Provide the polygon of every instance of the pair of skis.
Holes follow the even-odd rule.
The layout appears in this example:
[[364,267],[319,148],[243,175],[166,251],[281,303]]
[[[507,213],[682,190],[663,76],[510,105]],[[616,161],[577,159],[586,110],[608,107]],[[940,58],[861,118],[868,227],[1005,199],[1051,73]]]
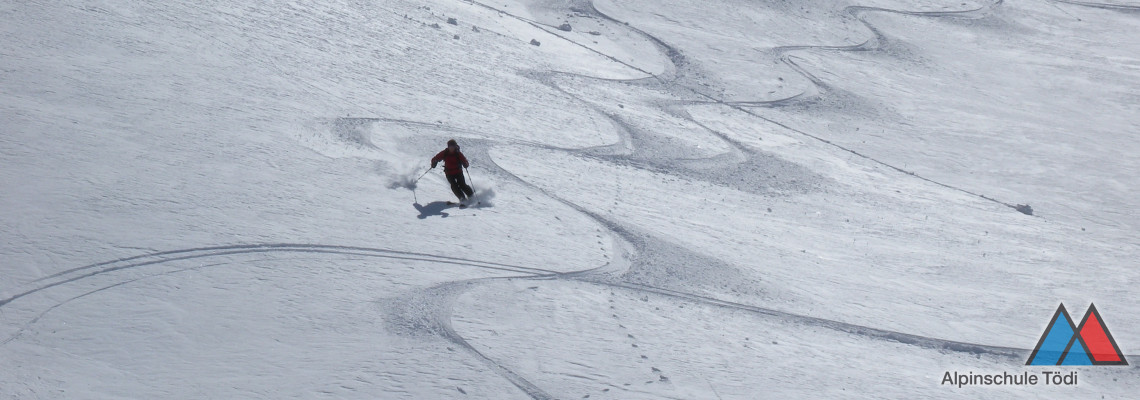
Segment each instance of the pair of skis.
[[460,202],[447,201],[446,204],[453,206],[458,205],[459,209],[464,209],[473,206],[477,206],[481,204],[481,202],[468,203]]

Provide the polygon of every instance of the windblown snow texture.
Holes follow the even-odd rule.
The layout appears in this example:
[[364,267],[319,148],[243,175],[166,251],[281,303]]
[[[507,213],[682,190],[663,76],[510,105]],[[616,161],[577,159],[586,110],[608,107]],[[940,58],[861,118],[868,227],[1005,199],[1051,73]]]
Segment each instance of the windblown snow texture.
[[[624,399],[692,398],[1128,398],[1138,391],[1132,366],[1080,367],[1078,386],[943,386],[946,371],[1039,373],[1025,365],[1060,301],[1079,311],[1096,302],[1097,318],[1128,359],[1140,352],[1140,301],[1136,295],[1140,195],[1136,197],[1140,78],[1137,6],[1126,2],[875,0],[842,1],[446,0],[149,3],[116,1],[0,5],[0,233],[0,398],[362,398]],[[440,169],[428,170],[430,157],[454,137],[464,148],[478,206],[459,208]]]

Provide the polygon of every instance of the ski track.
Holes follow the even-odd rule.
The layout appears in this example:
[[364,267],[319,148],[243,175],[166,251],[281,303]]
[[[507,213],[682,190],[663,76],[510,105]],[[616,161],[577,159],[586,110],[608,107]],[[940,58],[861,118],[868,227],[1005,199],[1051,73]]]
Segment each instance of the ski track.
[[[656,294],[700,304],[749,312],[757,315],[794,323],[799,323],[817,326],[869,338],[915,345],[920,347],[967,353],[977,355],[988,355],[1011,359],[1019,359],[1030,350],[954,341],[881,329],[839,321],[786,312],[679,291],[648,285],[625,282],[619,276],[616,282],[611,272],[599,272],[603,268],[599,268],[571,273],[558,274],[557,277],[639,292]],[[548,192],[504,170],[520,183],[539,191],[588,216],[634,245],[640,251],[645,251],[645,240],[652,240],[651,235],[635,233],[632,229]]]
[[[726,101],[700,91],[690,85],[679,85],[680,81],[691,74],[694,67],[680,51],[656,36],[597,10],[592,1],[576,2],[586,14],[612,22],[647,38],[669,59],[671,70],[661,75],[651,74],[641,68],[612,57],[557,33],[556,27],[513,14],[507,11],[475,1],[471,3],[527,23],[571,43],[582,47],[639,72],[648,74],[649,78],[627,79],[609,79],[558,71],[536,71],[531,74],[540,82],[576,99],[585,106],[610,119],[623,137],[623,142],[631,141],[637,129],[622,121],[620,116],[605,111],[566,91],[550,78],[558,75],[587,78],[600,81],[630,84],[647,84],[666,90],[679,89],[706,99],[681,101],[682,104],[720,104],[868,161],[922,181],[998,204],[1028,215],[1032,214],[1018,205],[947,183],[928,178],[898,166],[754,112],[749,107],[778,107],[818,99],[827,93],[829,86],[805,68],[794,62],[788,53],[807,50],[854,51],[880,51],[887,38],[874,25],[863,18],[864,13],[876,12],[935,18],[981,18],[984,12],[1003,4],[1005,0],[997,0],[992,4],[974,9],[957,11],[916,11],[896,10],[878,7],[846,6],[842,11],[861,23],[871,33],[871,37],[860,44],[840,46],[780,46],[770,50],[786,66],[812,83],[814,93],[804,92],[784,99],[753,101]],[[709,130],[739,151],[756,153],[716,131]],[[400,123],[440,127],[434,124],[404,120]],[[608,150],[625,144],[618,144],[584,150]],[[700,125],[695,119],[685,116],[686,121]],[[538,144],[541,148],[568,150]],[[462,132],[459,128],[444,128],[451,131]],[[393,121],[385,118],[374,118],[378,121]],[[1120,6],[1126,9],[1134,9],[1138,7]],[[1080,3],[1089,6],[1100,3]],[[667,163],[662,161],[656,170]],[[525,144],[523,140],[510,142]],[[1069,3],[1064,0],[1052,0]]]
[[[225,245],[154,252],[76,267],[34,280],[31,287],[0,301],[0,313],[11,303],[25,297],[84,279],[129,269],[159,265],[169,262],[235,255],[296,253],[329,254],[430,262],[516,273],[520,275],[452,281],[417,290],[419,294],[448,294],[429,296],[438,315],[426,315],[440,331],[432,333],[460,346],[533,399],[551,399],[556,398],[481,351],[453,329],[451,319],[455,298],[468,287],[494,281],[519,279],[538,280],[562,279],[671,298],[676,300],[720,308],[742,311],[781,322],[816,326],[870,339],[895,342],[933,349],[1006,359],[1019,359],[1030,350],[947,340],[792,313],[661,287],[630,282],[625,277],[630,268],[615,270],[611,263],[581,271],[562,272],[532,267],[415,252],[369,247],[314,244],[266,243]],[[635,167],[689,175],[709,182],[709,177],[692,170],[665,170],[664,165],[680,160],[656,163],[642,156],[648,149],[638,145],[649,135],[614,114],[566,90],[556,82],[555,77],[562,76],[631,85],[642,85],[669,92],[679,98],[694,95],[701,99],[678,99],[672,104],[720,104],[898,172],[941,187],[975,196],[1017,210],[1015,205],[950,184],[933,180],[852,149],[761,115],[750,109],[758,107],[773,108],[816,99],[827,94],[829,86],[795,61],[792,52],[808,50],[839,51],[882,51],[886,36],[864,18],[865,13],[878,12],[937,18],[980,18],[980,14],[1002,4],[1003,0],[973,10],[919,12],[860,6],[848,6],[842,10],[870,31],[871,37],[859,44],[840,46],[782,46],[771,49],[781,63],[809,81],[814,87],[784,99],[753,101],[725,101],[682,83],[696,68],[679,50],[653,35],[597,10],[592,1],[580,0],[571,3],[588,15],[612,22],[648,39],[670,61],[666,72],[659,76],[559,34],[556,26],[529,19],[477,1],[470,3],[519,20],[645,75],[635,79],[610,79],[559,71],[525,71],[521,73],[569,97],[610,120],[621,138],[616,144],[580,149],[561,148],[531,141],[508,138],[492,133],[418,121],[378,117],[336,118],[333,123],[379,123],[476,136],[488,139],[493,144],[514,144],[567,152],[573,151],[582,156]],[[647,241],[666,243],[537,187],[492,162],[492,173],[503,176],[539,192],[589,217],[627,242],[637,252],[629,264],[634,266],[648,248]],[[85,292],[52,305],[25,323],[11,336],[0,342],[2,347],[15,340],[47,314],[66,304],[100,292],[150,278],[182,272],[236,264],[243,261],[228,261],[162,272],[124,280]],[[724,134],[702,124],[682,110],[659,104],[661,111],[695,124],[730,145],[732,150],[728,157],[746,160],[762,155]],[[1095,3],[1067,0],[1050,0],[1059,3],[1140,14],[1140,6]],[[328,93],[318,85],[306,82],[315,89]],[[687,251],[673,244],[677,251]]]
[[[895,171],[944,188],[963,193],[1005,206],[1028,215],[1033,215],[1017,205],[950,184],[934,180],[855,150],[764,116],[748,109],[748,107],[764,107],[771,108],[809,101],[820,98],[827,93],[830,86],[793,60],[789,53],[796,51],[813,50],[860,52],[881,50],[887,39],[873,24],[865,20],[863,14],[870,12],[877,12],[926,17],[980,18],[979,14],[990,9],[1000,6],[1005,0],[998,0],[993,4],[975,9],[959,11],[937,11],[923,12],[894,10],[876,7],[854,6],[846,7],[843,12],[855,19],[871,32],[872,37],[859,44],[844,46],[784,46],[773,48],[772,52],[779,55],[780,62],[811,82],[816,93],[810,96],[808,91],[783,99],[758,101],[725,101],[689,88],[693,92],[709,100],[704,104],[721,104],[814,140]],[[668,47],[658,39],[655,43]]]
[[[534,399],[556,398],[531,383],[522,376],[482,353],[452,328],[450,311],[459,292],[472,285],[501,280],[523,279],[536,280],[566,279],[613,288],[659,295],[702,305],[749,312],[757,316],[784,322],[812,325],[873,339],[897,342],[928,348],[1013,359],[1020,358],[1027,350],[953,341],[880,329],[832,320],[796,314],[654,286],[625,282],[619,275],[627,271],[610,271],[610,264],[580,271],[560,272],[537,268],[387,249],[347,246],[308,244],[273,243],[204,247],[158,252],[97,263],[61,272],[37,281],[42,282],[58,279],[0,301],[0,311],[9,304],[29,295],[88,278],[134,268],[160,265],[168,262],[235,255],[269,253],[273,254],[290,253],[330,254],[431,262],[519,273],[521,275],[453,281],[422,289],[418,293],[451,293],[446,296],[429,296],[435,309],[445,311],[439,315],[423,315],[439,328],[437,335],[460,346]],[[188,271],[242,263],[242,261],[226,261],[167,271],[123,280],[82,293],[52,305],[21,326],[15,333],[0,342],[0,347],[16,340],[28,329],[52,311],[66,304],[100,292],[150,278]],[[643,248],[650,235],[638,234],[622,225],[544,191],[549,196],[591,217],[637,247]],[[531,185],[517,177],[522,184]]]
[[1109,10],[1132,14],[1140,14],[1140,5],[1113,4],[1109,3],[1104,3],[1088,2],[1069,0],[1049,0],[1055,2],[1079,6]]
[[[537,399],[555,399],[522,376],[481,352],[452,328],[451,317],[455,297],[470,286],[494,281],[519,279],[536,280],[570,280],[645,294],[652,294],[702,305],[747,312],[761,318],[768,318],[779,322],[816,326],[870,339],[894,342],[932,349],[1018,361],[1030,350],[947,340],[792,313],[665,288],[628,282],[620,276],[629,270],[614,271],[610,267],[610,263],[586,270],[565,272],[475,260],[377,248],[308,244],[273,243],[206,247],[157,252],[88,265],[41,278],[41,282],[57,277],[62,278],[0,301],[0,311],[7,305],[28,295],[87,278],[133,268],[158,265],[168,262],[243,254],[276,253],[317,253],[432,262],[504,271],[516,272],[521,275],[453,281],[418,290],[422,294],[431,294],[432,309],[444,310],[437,315],[425,315],[439,330],[432,333],[460,346],[531,397]],[[3,346],[17,339],[28,329],[52,311],[66,304],[100,292],[150,278],[189,271],[242,263],[242,261],[227,261],[161,272],[120,281],[79,294],[48,307],[23,325],[14,334],[0,342]],[[592,218],[636,247],[645,248],[645,241],[653,239],[651,235],[636,233],[625,226],[551,194],[543,193]],[[541,190],[517,178],[522,183]]]

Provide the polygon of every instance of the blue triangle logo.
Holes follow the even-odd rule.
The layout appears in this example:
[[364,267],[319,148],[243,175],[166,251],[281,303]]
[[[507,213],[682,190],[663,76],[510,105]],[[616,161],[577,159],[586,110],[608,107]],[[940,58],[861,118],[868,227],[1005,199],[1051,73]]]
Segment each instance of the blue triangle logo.
[[[1027,365],[1060,365],[1076,338],[1076,327],[1062,303],[1055,313],[1048,327],[1042,336],[1026,364]],[[1075,356],[1073,362],[1079,362],[1080,356]],[[1087,352],[1083,358],[1088,359]],[[1083,345],[1078,347],[1083,349]]]

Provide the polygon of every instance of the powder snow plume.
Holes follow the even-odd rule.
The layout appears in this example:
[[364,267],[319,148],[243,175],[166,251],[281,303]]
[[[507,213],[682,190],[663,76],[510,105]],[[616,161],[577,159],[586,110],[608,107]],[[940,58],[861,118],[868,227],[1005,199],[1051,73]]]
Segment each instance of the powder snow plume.
[[479,207],[488,207],[493,206],[492,200],[496,197],[495,189],[491,186],[485,184],[474,188],[475,192],[471,199],[479,203]]
[[388,188],[393,189],[405,188],[409,190],[415,190],[417,186],[417,180],[425,174],[426,170],[421,166],[410,161],[408,161],[392,167],[392,174],[389,178]]

